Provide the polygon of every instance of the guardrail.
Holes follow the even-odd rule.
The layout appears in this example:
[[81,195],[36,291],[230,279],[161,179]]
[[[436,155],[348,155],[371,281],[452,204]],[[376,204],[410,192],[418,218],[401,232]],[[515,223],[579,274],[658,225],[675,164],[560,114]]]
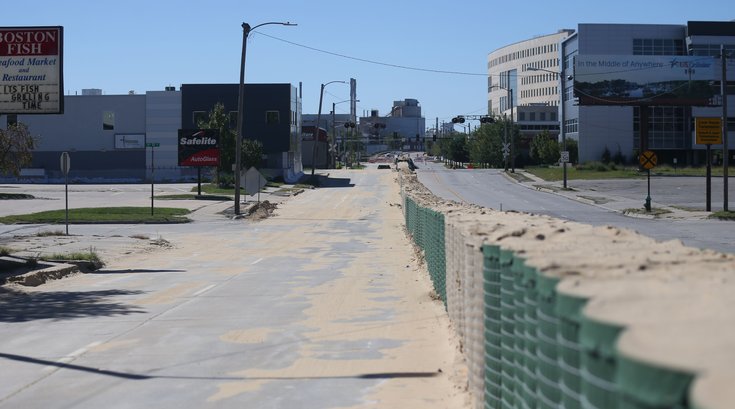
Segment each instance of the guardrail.
[[435,291],[444,302],[450,318],[460,338],[470,371],[469,383],[477,408],[563,409],[714,409],[735,408],[735,274],[735,256],[685,247],[680,241],[657,242],[634,232],[611,227],[595,227],[542,216],[492,210],[441,200],[426,190],[411,173],[403,171],[400,175],[407,231],[423,251]]

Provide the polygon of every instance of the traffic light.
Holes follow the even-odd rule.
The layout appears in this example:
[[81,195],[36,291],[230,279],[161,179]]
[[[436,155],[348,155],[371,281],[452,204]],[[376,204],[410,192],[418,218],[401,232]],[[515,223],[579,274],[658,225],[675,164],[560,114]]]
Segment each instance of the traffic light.
[[458,116],[453,118],[452,119],[452,123],[463,123],[465,122],[465,118],[462,116]]
[[375,129],[384,129],[386,128],[386,124],[380,123],[375,123],[374,126]]
[[344,125],[345,128],[355,128],[356,124],[353,122],[345,122]]
[[484,116],[480,118],[480,122],[483,123],[494,123],[495,121],[496,120],[492,117],[488,116]]

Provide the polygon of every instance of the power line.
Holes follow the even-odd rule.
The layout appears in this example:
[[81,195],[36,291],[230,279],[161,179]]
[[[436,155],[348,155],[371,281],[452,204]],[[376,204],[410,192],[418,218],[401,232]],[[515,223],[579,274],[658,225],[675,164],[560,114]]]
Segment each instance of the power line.
[[324,50],[290,41],[267,34],[263,33],[258,33],[258,34],[283,42],[296,46],[318,52],[352,60],[378,65],[408,70],[445,74],[472,76],[480,76],[487,77],[488,73],[475,73],[456,71],[441,70],[435,69],[415,67],[382,62],[360,58]]

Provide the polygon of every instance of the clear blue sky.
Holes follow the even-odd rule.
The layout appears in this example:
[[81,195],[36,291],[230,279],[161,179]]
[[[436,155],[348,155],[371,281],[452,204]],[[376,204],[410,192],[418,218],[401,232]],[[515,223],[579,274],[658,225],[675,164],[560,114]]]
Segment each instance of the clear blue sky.
[[[692,2],[651,0],[583,1],[577,0],[554,2],[529,0],[521,2],[482,0],[460,1],[373,0],[360,2],[328,0],[222,0],[216,1],[127,0],[123,1],[37,0],[32,2],[10,1],[3,2],[0,26],[64,25],[64,76],[66,93],[74,94],[84,88],[101,88],[105,94],[124,94],[133,89],[137,93],[190,83],[238,83],[242,34],[241,23],[258,24],[269,21],[291,21],[298,27],[266,26],[251,34],[247,48],[246,83],[303,83],[303,113],[317,113],[320,84],[335,80],[357,79],[358,116],[365,110],[376,109],[386,115],[395,100],[418,99],[429,127],[437,116],[441,122],[459,114],[483,114],[486,110],[486,59],[489,52],[511,43],[554,32],[562,28],[576,28],[578,23],[635,23],[684,24],[689,20],[733,20],[735,15],[731,0],[703,0]],[[368,63],[323,53],[270,38],[257,32],[305,46],[361,59],[404,66],[479,74],[475,75],[452,75],[409,70]],[[331,103],[349,99],[349,85],[331,84],[326,89],[323,112],[331,111]],[[349,112],[349,103],[337,105],[337,113]]]

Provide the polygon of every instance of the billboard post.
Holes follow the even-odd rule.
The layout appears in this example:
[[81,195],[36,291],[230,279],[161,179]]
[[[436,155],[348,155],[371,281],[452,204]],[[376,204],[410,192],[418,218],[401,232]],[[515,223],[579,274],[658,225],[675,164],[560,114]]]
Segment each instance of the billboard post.
[[192,166],[197,167],[198,196],[201,196],[201,168],[207,166],[218,167],[220,162],[219,135],[219,130],[209,129],[204,129],[188,130],[180,129],[178,132],[178,162],[179,166]]

